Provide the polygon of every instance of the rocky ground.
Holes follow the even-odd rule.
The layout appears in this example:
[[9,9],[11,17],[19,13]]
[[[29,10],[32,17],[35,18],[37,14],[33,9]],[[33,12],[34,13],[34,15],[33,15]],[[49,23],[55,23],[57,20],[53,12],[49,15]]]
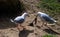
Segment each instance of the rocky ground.
[[[23,24],[25,26],[26,29],[23,30],[23,31],[18,31],[14,23],[11,23],[10,21],[6,20],[4,22],[3,20],[0,20],[0,25],[2,25],[0,26],[0,37],[42,37],[43,35],[45,35],[45,34],[53,34],[53,35],[57,35],[59,37],[60,35],[49,29],[47,26],[43,26],[42,28],[40,28],[40,25],[42,25],[42,21],[39,19],[39,16],[37,21],[37,24],[35,24],[35,22],[34,22],[31,24],[32,21],[35,19],[35,16],[37,11],[42,11],[36,7],[36,5],[39,2],[39,0],[20,0],[21,2],[25,4],[25,7],[27,11],[30,14],[30,17],[27,17],[25,21]],[[3,25],[5,25],[3,26]],[[7,25],[9,25],[7,26]],[[8,21],[8,22],[7,21]],[[32,25],[32,26],[31,26]],[[57,27],[58,27],[58,26]]]

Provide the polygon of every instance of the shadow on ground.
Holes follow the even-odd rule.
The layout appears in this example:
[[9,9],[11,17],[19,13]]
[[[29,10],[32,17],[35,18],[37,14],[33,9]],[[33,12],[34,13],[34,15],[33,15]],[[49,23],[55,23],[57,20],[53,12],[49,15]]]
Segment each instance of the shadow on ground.
[[19,32],[19,37],[27,37],[29,34],[30,33],[34,32],[33,31],[25,30]]
[[9,20],[11,19],[2,19],[4,20],[0,19],[0,29],[3,29],[12,28],[16,27],[16,24],[13,23]]
[[50,34],[59,34],[60,36],[60,34],[50,29],[44,29],[44,31]]

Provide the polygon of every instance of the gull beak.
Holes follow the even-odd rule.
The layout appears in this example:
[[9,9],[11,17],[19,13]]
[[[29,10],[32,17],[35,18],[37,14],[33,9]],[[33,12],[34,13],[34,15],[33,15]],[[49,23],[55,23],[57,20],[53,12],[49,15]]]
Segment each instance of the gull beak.
[[28,17],[31,17],[29,15],[28,13]]

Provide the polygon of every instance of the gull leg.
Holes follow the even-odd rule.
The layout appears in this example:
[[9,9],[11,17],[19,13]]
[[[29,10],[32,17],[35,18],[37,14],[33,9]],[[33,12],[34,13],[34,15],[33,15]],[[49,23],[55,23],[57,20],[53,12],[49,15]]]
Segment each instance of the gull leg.
[[41,27],[43,27],[45,21],[42,17],[41,19],[42,23]]
[[22,32],[23,28],[20,23],[19,25],[18,23],[17,28],[20,32],[21,30]]
[[47,22],[43,25],[47,26]]
[[44,24],[44,21],[41,26],[42,28]]
[[45,25],[45,26],[49,28],[47,24],[47,21]]

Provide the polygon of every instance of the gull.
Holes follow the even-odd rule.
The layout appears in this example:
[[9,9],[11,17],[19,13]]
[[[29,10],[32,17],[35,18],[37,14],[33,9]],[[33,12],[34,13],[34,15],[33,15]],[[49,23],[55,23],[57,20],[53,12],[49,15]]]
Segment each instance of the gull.
[[17,28],[19,31],[23,29],[21,28],[25,28],[22,26],[22,24],[25,20],[26,16],[29,16],[29,14],[25,12],[26,13],[24,13],[20,16],[18,16],[12,20],[12,19],[9,20],[17,25]]
[[57,21],[52,18],[47,14],[42,12],[38,12],[37,15],[38,16],[40,17],[43,22],[43,25],[45,21],[46,23],[47,25],[47,22],[50,23],[56,23]]

